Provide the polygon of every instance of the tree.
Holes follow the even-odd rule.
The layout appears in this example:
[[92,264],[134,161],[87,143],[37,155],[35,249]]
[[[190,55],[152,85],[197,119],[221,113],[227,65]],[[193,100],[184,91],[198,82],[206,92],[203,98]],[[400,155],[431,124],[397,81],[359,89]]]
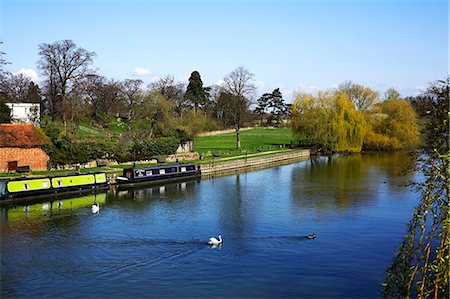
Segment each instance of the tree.
[[11,110],[6,104],[4,99],[2,95],[0,95],[0,123],[11,123]]
[[240,150],[241,146],[240,141],[240,129],[243,123],[244,116],[248,111],[252,99],[256,90],[256,86],[253,82],[254,75],[242,66],[240,66],[230,73],[224,78],[223,89],[229,94],[228,99],[230,102],[231,111],[233,115],[232,119],[231,119],[236,131],[236,149]]
[[180,82],[176,82],[173,75],[168,74],[149,84],[148,87],[150,91],[157,91],[167,99],[173,102],[175,105],[176,112],[181,115],[189,108],[186,102],[184,97],[184,93],[185,85]]
[[409,224],[398,251],[388,269],[383,284],[383,295],[390,297],[449,298],[449,290],[450,262],[449,258],[450,242],[450,199],[450,174],[449,123],[450,79],[445,80],[438,81],[431,85],[421,97],[430,99],[434,104],[428,112],[426,139],[428,144],[423,149],[426,158],[423,162],[421,171],[424,177],[423,182],[419,184],[420,200]]
[[363,112],[371,108],[374,103],[378,100],[379,96],[378,92],[375,91],[367,87],[357,84],[353,83],[350,81],[345,81],[338,85],[338,91],[343,92],[346,94],[350,101],[354,103],[356,109]]
[[32,82],[30,78],[23,74],[6,74],[1,82],[1,92],[4,96],[6,102],[11,103],[24,103],[28,102],[28,98],[30,91],[30,87],[32,87]]
[[95,53],[86,50],[82,48],[78,48],[74,42],[70,40],[63,40],[49,44],[43,43],[39,45],[39,53],[40,59],[37,66],[45,77],[46,96],[49,106],[50,113],[53,119],[60,118],[66,123],[68,113],[74,114],[72,110],[75,106],[71,101],[80,100],[70,95],[79,87],[84,78],[88,75],[94,73],[94,69],[91,67]]
[[130,79],[126,79],[122,84],[122,92],[124,96],[124,102],[127,110],[128,126],[128,130],[131,131],[131,125],[134,120],[137,108],[142,103],[142,99],[141,86],[143,83],[143,81],[138,79],[136,80]]
[[[1,51],[0,52],[0,77],[4,75],[5,71],[5,70],[2,68],[6,65],[11,63],[7,61],[4,57],[6,55],[5,52]],[[0,41],[0,45],[1,45],[4,43]]]
[[209,88],[204,88],[202,80],[200,75],[198,71],[193,71],[189,79],[189,83],[187,87],[186,91],[184,95],[184,98],[188,104],[193,106],[195,113],[198,108],[204,108],[207,104],[209,97]]
[[272,114],[274,118],[276,122],[277,127],[280,123],[283,116],[286,115],[287,107],[283,100],[281,91],[277,87],[272,93],[271,98],[269,104],[269,106],[272,110]]
[[340,152],[345,151],[356,152],[360,152],[362,147],[364,137],[367,129],[365,120],[361,112],[356,110],[346,94],[342,92],[336,92],[332,93],[328,92],[319,92],[317,98],[307,94],[299,94],[292,107],[292,117],[291,119],[294,133],[300,136],[302,144],[322,149],[327,152]]
[[272,95],[271,93],[264,93],[257,101],[257,106],[254,111],[255,111],[256,115],[257,113],[260,117],[260,124],[262,127],[263,123],[264,115],[266,115],[268,112],[268,108],[269,108]]
[[399,141],[400,148],[413,148],[417,146],[419,142],[419,128],[417,122],[417,116],[409,101],[398,99],[385,101],[379,104],[381,111],[380,111],[384,116],[380,122],[374,126],[374,131],[377,133],[394,138]]
[[391,100],[400,99],[401,97],[400,93],[395,89],[394,88],[390,88],[386,90],[384,94],[384,100]]
[[277,126],[281,122],[281,118],[287,113],[287,106],[284,102],[283,97],[282,99],[282,94],[279,88],[275,88],[272,93],[266,93],[261,96],[257,101],[258,106],[255,109],[255,113],[259,114],[261,118],[261,125],[263,122],[263,116],[269,113],[271,114],[270,120],[267,124],[271,124],[271,120],[275,120]]

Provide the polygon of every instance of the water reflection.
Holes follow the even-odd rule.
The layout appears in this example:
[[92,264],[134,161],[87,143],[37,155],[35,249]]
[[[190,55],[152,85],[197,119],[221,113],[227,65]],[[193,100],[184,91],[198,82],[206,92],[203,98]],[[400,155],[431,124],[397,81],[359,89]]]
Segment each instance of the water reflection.
[[315,157],[292,170],[291,178],[292,202],[295,207],[300,208],[331,209],[364,206],[378,199],[383,190],[393,190],[406,185],[414,179],[415,172],[411,171],[415,168],[415,160],[413,156],[401,152],[396,153],[378,153],[356,154],[348,156]]
[[31,204],[12,206],[7,206],[2,208],[1,219],[1,230],[2,234],[12,234],[16,232],[21,232],[25,234],[36,236],[45,233],[48,229],[47,222],[52,219],[56,222],[61,219],[72,216],[76,217],[76,213],[79,211],[86,211],[86,208],[91,208],[94,203],[106,204],[106,193],[96,193],[80,197],[65,199],[61,199]]

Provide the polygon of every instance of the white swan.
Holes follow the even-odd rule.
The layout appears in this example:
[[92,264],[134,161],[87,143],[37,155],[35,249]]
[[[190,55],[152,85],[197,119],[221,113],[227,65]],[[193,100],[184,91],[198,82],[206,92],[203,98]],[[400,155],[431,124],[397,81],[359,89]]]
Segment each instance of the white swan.
[[94,203],[92,206],[92,213],[94,214],[99,213],[100,205],[98,203]]
[[209,245],[217,245],[222,243],[223,241],[221,235],[219,235],[217,240],[215,237],[211,237],[208,242]]

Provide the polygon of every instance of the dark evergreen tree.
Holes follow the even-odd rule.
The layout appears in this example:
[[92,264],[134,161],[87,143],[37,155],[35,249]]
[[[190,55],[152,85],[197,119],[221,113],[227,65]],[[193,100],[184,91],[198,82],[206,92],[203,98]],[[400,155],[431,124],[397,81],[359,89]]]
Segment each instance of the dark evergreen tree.
[[11,110],[6,104],[4,99],[0,94],[0,123],[11,123]]
[[268,114],[267,113],[267,110],[269,107],[272,95],[271,93],[264,93],[257,101],[257,106],[254,111],[254,112],[260,116],[260,125],[263,126],[264,115]]
[[203,109],[207,104],[209,96],[209,88],[204,88],[202,83],[201,77],[198,71],[193,71],[191,74],[185,95],[185,100],[193,107],[195,112],[198,108]]

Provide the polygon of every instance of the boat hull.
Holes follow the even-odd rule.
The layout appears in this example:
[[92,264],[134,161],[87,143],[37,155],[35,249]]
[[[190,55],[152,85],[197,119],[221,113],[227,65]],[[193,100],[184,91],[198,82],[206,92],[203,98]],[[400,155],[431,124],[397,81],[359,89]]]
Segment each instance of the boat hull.
[[63,194],[76,194],[84,191],[89,192],[95,190],[101,190],[109,188],[109,184],[105,173],[92,173],[88,174],[79,174],[60,176],[36,178],[27,178],[4,180],[0,181],[0,203],[17,200],[26,200],[47,198],[51,196],[57,196]]

